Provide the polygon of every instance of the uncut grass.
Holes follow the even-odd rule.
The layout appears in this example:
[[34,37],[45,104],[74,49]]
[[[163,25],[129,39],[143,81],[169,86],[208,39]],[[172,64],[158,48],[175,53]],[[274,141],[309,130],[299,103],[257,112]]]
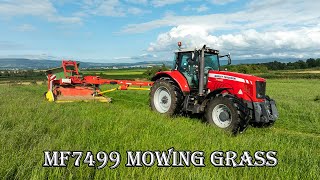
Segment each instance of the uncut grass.
[[143,73],[147,70],[145,69],[109,69],[111,70],[97,71],[90,71],[92,70],[82,72],[86,75],[97,75],[101,77],[101,78],[114,79],[125,79],[132,80],[140,78],[145,78],[145,76]]
[[[319,115],[320,105],[319,101],[314,101],[315,96],[319,94],[320,80],[269,80],[267,88],[268,94],[277,101],[280,114],[280,118],[272,128],[249,128],[245,133],[235,137],[230,137],[220,130],[207,125],[198,120],[185,117],[169,118],[150,111],[148,107],[148,92],[142,91],[119,91],[108,94],[115,100],[111,104],[95,103],[78,103],[58,104],[45,102],[42,96],[45,86],[0,86],[0,118],[0,177],[9,178],[31,179],[47,178],[51,179],[64,178],[84,178],[109,179],[128,178],[147,179],[151,178],[168,179],[205,179],[220,178],[229,179],[242,178],[246,179],[263,178],[298,179],[299,177],[307,179],[319,179],[320,161],[320,137],[319,132],[320,124]],[[127,150],[166,150],[173,146],[177,150],[204,150],[206,159],[206,167],[202,168],[189,167],[183,168],[159,168],[155,165],[150,168],[125,168]],[[43,168],[43,150],[77,150],[97,152],[103,150],[107,152],[114,150],[119,151],[122,156],[121,164],[117,169],[111,170],[107,167],[101,170],[90,168],[83,163],[79,169],[72,166],[72,159],[67,168]],[[279,163],[275,168],[217,168],[212,166],[210,162],[210,153],[216,150],[233,150],[241,154],[245,149],[253,152],[259,150],[277,150]]]
[[263,78],[270,79],[320,79],[320,73],[310,73],[307,71],[298,72],[292,71],[269,71],[271,72],[263,73],[258,73],[254,74],[256,75]]

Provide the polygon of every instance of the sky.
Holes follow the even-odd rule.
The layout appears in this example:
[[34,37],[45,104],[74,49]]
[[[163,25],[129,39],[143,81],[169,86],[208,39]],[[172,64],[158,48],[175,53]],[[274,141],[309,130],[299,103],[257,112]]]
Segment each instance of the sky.
[[193,48],[205,45],[217,49],[222,53],[231,53],[233,59],[268,58],[320,58],[320,0],[201,0],[0,0],[0,58],[63,59],[70,59],[94,62],[115,62],[162,61],[173,60],[173,51],[177,49],[177,42],[181,41],[184,47]]

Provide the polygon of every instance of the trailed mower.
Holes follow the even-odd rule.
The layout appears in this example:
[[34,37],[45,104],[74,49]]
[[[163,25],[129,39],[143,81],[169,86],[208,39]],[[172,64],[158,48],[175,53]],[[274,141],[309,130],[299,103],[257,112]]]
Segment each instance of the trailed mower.
[[[48,101],[61,103],[66,102],[85,101],[89,101],[110,102],[111,100],[110,98],[103,96],[106,93],[117,90],[148,90],[151,88],[144,88],[148,86],[152,86],[153,82],[141,81],[119,80],[113,80],[100,78],[100,76],[84,76],[80,74],[79,65],[76,61],[68,60],[63,60],[61,67],[50,69],[46,71],[48,82],[48,91],[45,93],[45,97]],[[119,87],[104,91],[100,91],[100,85],[104,84],[108,84],[119,85]]]

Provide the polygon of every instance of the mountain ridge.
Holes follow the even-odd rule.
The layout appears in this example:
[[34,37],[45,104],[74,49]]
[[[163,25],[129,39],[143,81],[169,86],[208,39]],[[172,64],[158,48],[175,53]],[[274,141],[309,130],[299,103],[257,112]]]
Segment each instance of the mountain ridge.
[[[37,59],[19,58],[0,58],[0,69],[48,69],[58,67],[62,66],[61,65],[61,60],[47,60],[45,59],[41,60]],[[91,62],[77,61],[80,63],[80,67],[83,68],[93,68],[114,67],[119,67],[117,68],[126,67],[145,67],[153,65],[160,65],[164,64],[167,66],[172,66],[172,61],[151,61],[145,60],[147,61],[143,61],[128,63],[111,63]],[[288,58],[284,59],[276,58],[269,58],[267,59],[255,59],[237,60],[233,60],[233,64],[250,64],[263,63],[275,61],[284,62],[293,62],[299,60],[298,58]],[[221,65],[225,65],[227,61],[223,60],[221,60]]]

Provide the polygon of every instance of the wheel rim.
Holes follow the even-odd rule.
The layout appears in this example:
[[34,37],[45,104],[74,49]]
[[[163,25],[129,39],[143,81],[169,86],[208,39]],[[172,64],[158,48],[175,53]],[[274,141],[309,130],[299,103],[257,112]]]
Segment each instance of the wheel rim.
[[170,108],[171,104],[171,95],[169,91],[166,87],[159,87],[156,91],[154,95],[154,102],[155,108],[156,108],[158,112],[162,113],[166,113]]
[[226,128],[231,124],[232,120],[231,115],[231,111],[226,105],[222,104],[217,104],[219,105],[216,105],[212,112],[212,119],[215,124],[219,127],[222,128]]

